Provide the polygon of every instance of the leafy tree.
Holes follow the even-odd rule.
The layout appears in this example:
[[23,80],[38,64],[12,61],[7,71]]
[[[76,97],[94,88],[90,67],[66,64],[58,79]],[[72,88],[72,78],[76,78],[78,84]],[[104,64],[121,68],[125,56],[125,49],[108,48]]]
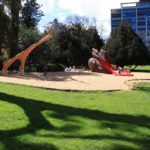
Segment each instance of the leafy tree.
[[[46,42],[36,48],[29,56],[27,62],[26,66],[30,66],[31,68],[31,66],[40,67],[38,66],[42,67],[46,64],[50,62],[51,62],[50,42]],[[20,24],[19,41],[19,49],[24,50],[33,44],[37,42],[47,34],[48,33],[40,33],[37,29],[33,28],[27,28],[21,25]]]
[[[5,42],[7,46],[5,47],[9,47],[11,49],[10,54],[11,58],[12,57],[18,53],[18,41],[19,25],[19,11],[21,7],[21,0],[14,1],[10,0],[1,0],[0,3],[1,6],[0,10],[1,16],[0,14],[1,18],[1,22],[0,24],[2,28],[1,32],[2,34],[0,35],[2,35],[1,39],[5,40],[6,41],[8,42]],[[6,38],[9,37],[9,39]],[[7,32],[7,37],[6,35]],[[6,12],[7,10],[7,14]],[[7,41],[11,41],[9,42]],[[7,9],[4,9],[5,8]],[[8,30],[9,28],[9,31]],[[9,33],[9,36],[8,34]]]
[[[41,37],[41,35],[37,29],[31,28],[27,29],[26,27],[22,26],[20,26],[19,39],[19,49],[21,49],[21,51],[25,50],[27,48],[38,41]],[[32,64],[32,63],[36,63],[37,59],[41,56],[41,53],[38,53],[33,51],[29,57],[28,62]],[[37,46],[37,52],[38,50],[39,46],[38,48]]]
[[9,56],[9,52],[8,49],[3,48],[1,49],[0,50],[0,70],[1,70],[3,66],[3,62],[7,60],[8,60]]
[[4,28],[3,24],[4,20],[3,21],[4,15],[4,7],[3,0],[0,4],[0,36],[1,34],[0,39],[0,50],[1,50],[3,46],[2,47],[3,43],[4,36],[4,32],[3,28]]
[[21,15],[20,20],[22,24],[28,28],[33,27],[33,28],[37,26],[38,23],[43,15],[43,12],[40,10],[41,6],[42,5],[40,5],[35,1],[37,0],[26,0],[26,2],[22,8],[21,11]]
[[19,30],[19,13],[21,6],[21,0],[17,0],[13,1],[14,0],[9,0],[10,7],[11,13],[11,43],[10,50],[11,48],[10,55],[12,57],[18,53],[18,40],[19,36],[18,38]]
[[0,4],[0,50],[5,47],[7,47],[8,49],[9,45],[9,38],[10,24],[10,17],[6,14],[5,9],[4,10],[5,4],[3,0],[2,0]]
[[68,43],[70,39],[70,36],[68,31],[66,27],[64,26],[63,25],[63,29],[59,32],[56,34],[55,35],[52,40],[51,48],[52,50],[52,62],[57,63],[61,63],[67,65],[68,65],[69,53],[68,47]]
[[95,26],[91,25],[89,25],[88,20],[88,18],[76,17],[76,15],[74,19],[74,16],[66,26],[65,24],[63,28],[58,34],[58,35],[55,40],[55,46],[53,47],[54,61],[57,62],[62,63],[69,66],[70,65],[78,65],[76,66],[83,65],[87,65],[88,60],[91,55],[90,49],[94,47],[99,49],[103,45],[103,41],[100,36],[99,36]]
[[116,30],[112,31],[111,35],[106,44],[103,48],[104,50],[108,51],[111,56],[116,64],[123,67],[123,66],[128,65],[142,65],[148,63],[149,60],[148,55],[148,50],[147,48],[140,37],[134,32],[128,24],[121,24]]
[[9,56],[9,52],[8,49],[2,48],[0,51],[0,61],[4,61],[8,60]]

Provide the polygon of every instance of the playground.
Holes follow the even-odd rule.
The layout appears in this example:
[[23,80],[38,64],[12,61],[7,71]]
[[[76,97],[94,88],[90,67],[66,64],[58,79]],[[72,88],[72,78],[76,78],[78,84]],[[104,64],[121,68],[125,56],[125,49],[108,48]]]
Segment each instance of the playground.
[[[53,26],[52,26],[49,31],[47,35],[20,53],[4,62],[1,74],[5,76],[0,76],[0,82],[4,82],[11,83],[28,85],[38,87],[46,88],[51,89],[64,90],[71,91],[69,90],[79,91],[83,90],[84,91],[112,91],[125,90],[129,90],[133,88],[133,82],[139,82],[144,81],[149,82],[150,80],[150,73],[135,73],[133,74],[129,71],[123,68],[119,69],[114,68],[111,64],[111,59],[107,52],[102,49],[99,51],[95,49],[92,49],[92,58],[89,59],[88,64],[91,71],[86,71],[82,70],[70,72],[59,72],[39,73],[35,72],[31,73],[25,73],[24,68],[25,70],[25,65],[27,58],[33,50],[40,45],[48,40],[52,39],[52,36]],[[16,60],[20,60],[19,72],[15,73],[8,73],[9,68]]]
[[[132,31],[130,26],[123,24],[112,34],[107,38],[104,32],[106,32],[100,22],[97,25],[94,15],[98,14],[98,19],[108,20],[107,15],[102,16],[94,10],[98,6],[103,6],[104,2],[99,3],[96,7],[96,1],[82,1],[85,8],[90,8],[93,13],[91,19],[85,16],[68,16],[64,22],[60,22],[58,15],[63,18],[61,11],[67,13],[67,9],[57,7],[62,4],[59,0],[54,2],[44,0],[42,5],[35,0],[20,1],[2,0],[0,3],[0,30],[1,34],[0,41],[0,137],[0,150],[150,150],[150,61],[150,57],[148,49],[141,39]],[[41,9],[42,6],[47,7],[50,14],[47,12],[48,17],[43,23],[43,30],[38,24],[46,9]],[[79,11],[80,6],[74,4],[78,1],[64,1],[65,7],[71,2],[73,7],[77,6]],[[137,31],[144,28],[138,28],[139,24],[143,23],[141,17],[136,22]],[[150,20],[144,18],[148,26],[144,30],[150,30]],[[54,4],[54,16],[51,8]],[[118,16],[119,8],[114,15]],[[73,10],[69,7],[69,13]],[[53,16],[56,17],[52,22]]]
[[[0,91],[0,140],[0,149],[5,150],[9,149],[20,150],[20,149],[24,150],[28,149],[35,150],[39,149],[42,150],[90,150],[99,149],[106,150],[123,149],[148,150],[150,141],[149,138],[150,133],[149,126],[150,115],[149,108],[150,72],[131,72],[123,68],[120,71],[114,68],[105,57],[103,57],[96,51],[93,55],[92,61],[90,61],[91,71],[79,70],[59,72],[34,72],[26,73],[24,70],[27,57],[37,46],[51,38],[51,34],[49,34],[42,39],[17,55],[5,62],[2,69],[0,79],[1,86]],[[12,63],[17,60],[20,60],[19,72],[11,72],[8,70]],[[134,84],[141,81],[142,83]],[[103,72],[104,68],[107,72]]]
[[43,73],[35,73],[37,72],[31,73],[25,73],[24,76],[15,73],[9,74],[0,77],[0,82],[12,83],[17,84],[30,85],[28,86],[40,87],[50,89],[66,90],[67,91],[71,90],[78,91],[82,90],[83,91],[111,91],[124,90],[128,90],[132,89],[135,82],[150,82],[150,73],[138,72],[134,72],[134,76],[117,76],[110,74],[102,73],[98,73],[87,71],[82,71],[78,72],[48,72],[45,78]]

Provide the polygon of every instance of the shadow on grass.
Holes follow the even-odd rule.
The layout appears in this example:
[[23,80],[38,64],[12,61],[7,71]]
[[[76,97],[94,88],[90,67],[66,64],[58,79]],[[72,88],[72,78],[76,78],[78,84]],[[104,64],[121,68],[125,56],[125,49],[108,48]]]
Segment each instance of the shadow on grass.
[[[78,116],[83,118],[86,119],[92,119],[100,122],[102,121],[111,122],[108,124],[103,125],[103,128],[105,128],[111,125],[111,126],[115,128],[117,123],[124,123],[128,125],[132,125],[140,127],[148,128],[149,130],[150,126],[150,118],[146,116],[137,116],[118,114],[109,113],[96,110],[85,109],[81,108],[76,108],[71,106],[67,106],[58,104],[48,103],[50,102],[37,101],[30,99],[15,96],[2,93],[0,93],[0,97],[1,101],[5,101],[10,103],[15,104],[23,109],[25,113],[29,120],[29,124],[26,127],[17,129],[9,130],[0,130],[0,139],[1,141],[4,145],[6,149],[13,149],[18,150],[23,149],[29,149],[52,150],[56,150],[57,148],[52,144],[45,144],[41,145],[37,144],[27,144],[17,140],[17,136],[20,136],[24,134],[33,134],[37,131],[41,129],[44,129],[49,131],[53,131],[58,130],[66,132],[68,131],[73,132],[73,130],[77,130],[81,127],[79,126],[68,126],[68,125],[61,128],[57,128],[50,123],[46,119],[41,113],[42,111],[47,110],[53,111],[55,115],[50,115],[50,117],[54,118],[58,118],[65,121],[70,121],[70,117],[74,116]],[[93,135],[86,136],[78,135],[46,135],[48,136],[46,137],[60,138],[64,138],[68,139],[72,138],[89,139],[94,140],[92,139],[100,140],[104,139],[111,140],[130,142],[139,145],[142,149],[149,150],[150,144],[150,136],[146,135],[139,139],[129,138],[125,136],[117,135],[113,135],[108,136],[98,135],[93,134]],[[137,131],[131,130],[129,131],[134,133],[138,135]],[[75,122],[77,120],[71,120]]]
[[139,86],[135,88],[135,90],[147,92],[150,92],[150,87],[141,87]]
[[[150,92],[150,86],[147,86],[145,84],[148,84],[144,82],[138,83],[137,84],[134,84],[134,90],[137,90],[138,91],[148,92],[149,93]],[[145,83],[145,84],[144,84]]]
[[14,138],[8,138],[8,139],[5,143],[5,149],[8,150],[57,150],[55,146],[51,144],[41,144],[35,143],[37,144],[31,143],[32,144],[28,143],[25,143],[18,141]]

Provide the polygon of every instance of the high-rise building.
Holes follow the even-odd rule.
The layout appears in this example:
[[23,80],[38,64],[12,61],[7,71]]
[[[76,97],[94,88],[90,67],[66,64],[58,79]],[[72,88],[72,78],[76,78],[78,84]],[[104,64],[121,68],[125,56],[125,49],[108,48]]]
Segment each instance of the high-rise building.
[[129,23],[133,30],[142,38],[149,50],[150,50],[150,0],[140,0],[140,2],[139,2],[121,3],[121,8],[119,9],[112,9],[111,12],[111,28],[112,30],[119,26],[121,23],[125,22]]

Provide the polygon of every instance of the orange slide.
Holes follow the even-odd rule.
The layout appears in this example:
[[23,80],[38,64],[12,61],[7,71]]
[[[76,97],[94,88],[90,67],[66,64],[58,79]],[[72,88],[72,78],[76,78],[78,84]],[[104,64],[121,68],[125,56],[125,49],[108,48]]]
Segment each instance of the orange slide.
[[12,64],[13,63],[17,60],[21,61],[20,62],[19,70],[21,73],[21,75],[24,75],[24,71],[26,60],[29,55],[36,47],[40,45],[46,41],[50,39],[52,39],[52,28],[53,28],[52,26],[48,34],[49,35],[47,35],[43,38],[26,49],[20,53],[13,57],[7,61],[3,63],[2,75],[5,75],[7,71],[7,70]]

